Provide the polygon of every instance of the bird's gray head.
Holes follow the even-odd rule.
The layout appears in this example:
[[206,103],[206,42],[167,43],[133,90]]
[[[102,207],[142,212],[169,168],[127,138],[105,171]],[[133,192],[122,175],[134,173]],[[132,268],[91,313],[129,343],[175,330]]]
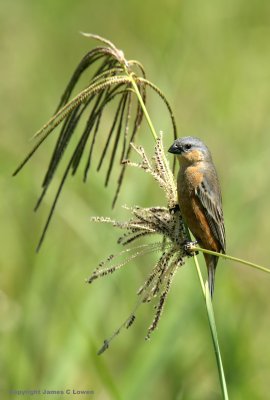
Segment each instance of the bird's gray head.
[[184,137],[175,140],[171,147],[169,148],[168,152],[175,154],[179,160],[186,161],[190,163],[202,161],[211,161],[211,154],[208,148],[199,138],[193,137]]

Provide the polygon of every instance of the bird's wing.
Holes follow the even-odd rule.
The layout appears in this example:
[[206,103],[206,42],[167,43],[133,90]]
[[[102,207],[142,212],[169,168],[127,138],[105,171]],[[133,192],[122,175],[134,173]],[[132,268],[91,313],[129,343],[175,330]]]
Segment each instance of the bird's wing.
[[[205,178],[197,187],[195,190],[195,195],[196,195],[205,211],[205,215],[209,224],[211,230],[215,238],[220,244],[223,251],[225,253],[226,246],[225,231],[223,214],[222,207],[221,196],[219,191],[213,189]],[[215,187],[219,187],[217,184]]]

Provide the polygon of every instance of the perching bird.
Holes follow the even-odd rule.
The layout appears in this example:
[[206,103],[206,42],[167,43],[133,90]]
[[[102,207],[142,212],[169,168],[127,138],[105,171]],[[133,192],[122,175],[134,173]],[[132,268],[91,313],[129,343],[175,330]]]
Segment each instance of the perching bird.
[[[176,140],[168,150],[171,153],[175,154],[180,164],[180,168],[177,179],[177,187],[179,207],[185,222],[200,246],[205,249],[221,253],[225,253],[226,243],[221,194],[219,182],[216,170],[212,160],[211,154],[208,148],[200,139],[193,137],[185,137]],[[218,257],[204,253],[204,256],[208,271],[208,279],[211,296],[213,296],[214,288],[215,272],[218,261]]]

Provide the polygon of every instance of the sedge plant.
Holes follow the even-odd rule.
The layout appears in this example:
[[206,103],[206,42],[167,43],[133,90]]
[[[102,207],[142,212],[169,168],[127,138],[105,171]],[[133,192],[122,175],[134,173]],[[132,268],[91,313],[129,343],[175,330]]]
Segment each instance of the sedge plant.
[[[108,40],[96,35],[83,33],[84,36],[97,40],[100,44],[85,55],[76,68],[62,96],[59,104],[54,114],[49,120],[34,136],[36,142],[33,148],[13,174],[18,173],[60,123],[61,127],[42,185],[42,191],[35,208],[37,210],[47,192],[68,147],[71,147],[71,141],[83,116],[86,116],[86,123],[67,163],[37,247],[39,249],[45,237],[63,187],[69,175],[75,175],[86,154],[83,178],[85,182],[93,162],[93,154],[97,153],[99,158],[97,166],[98,171],[103,168],[105,156],[109,159],[108,167],[105,173],[105,187],[109,184],[112,170],[118,166],[119,172],[113,205],[116,203],[125,175],[127,167],[139,168],[149,175],[161,188],[166,199],[167,207],[155,206],[148,208],[138,206],[124,207],[130,216],[126,221],[119,221],[104,217],[93,217],[92,222],[105,223],[123,231],[117,242],[125,248],[116,255],[111,255],[102,261],[87,280],[89,284],[101,277],[109,275],[123,267],[130,261],[147,253],[154,252],[159,255],[150,273],[138,291],[138,301],[128,317],[122,324],[103,344],[98,354],[103,353],[109,346],[111,341],[124,327],[129,328],[135,322],[137,308],[143,303],[156,302],[154,318],[146,333],[147,340],[158,325],[175,274],[186,262],[187,257],[193,257],[205,303],[216,360],[222,396],[224,400],[229,399],[218,338],[213,307],[207,281],[204,283],[196,254],[199,251],[236,261],[269,273],[267,268],[227,255],[208,251],[193,244],[186,246],[191,241],[189,232],[182,219],[181,212],[177,206],[177,193],[174,175],[175,164],[171,169],[164,151],[161,133],[157,134],[147,109],[146,104],[148,90],[154,91],[165,104],[172,126],[172,140],[177,138],[177,130],[174,115],[168,100],[159,88],[146,78],[145,69],[139,61],[126,59],[123,52]],[[154,153],[151,159],[142,146],[134,144],[143,118],[145,118],[154,142]],[[101,133],[100,125],[110,104],[115,104],[114,115],[102,149],[97,146],[98,138]],[[90,80],[86,87],[72,98],[72,94],[84,73],[91,71]],[[138,155],[140,161],[136,162],[129,161],[132,151]],[[148,243],[140,243],[141,239],[152,236],[155,240]]]

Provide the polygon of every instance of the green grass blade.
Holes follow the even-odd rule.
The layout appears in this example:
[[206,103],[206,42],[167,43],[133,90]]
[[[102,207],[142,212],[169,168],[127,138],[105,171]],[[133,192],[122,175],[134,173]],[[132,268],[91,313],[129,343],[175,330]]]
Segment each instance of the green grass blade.
[[201,286],[203,295],[205,299],[208,319],[213,343],[218,370],[220,382],[221,389],[223,396],[223,400],[229,400],[227,389],[226,381],[222,362],[221,353],[219,347],[217,332],[216,327],[213,307],[208,285],[208,281],[207,280],[204,286],[202,275],[197,257],[196,258],[196,254],[194,257],[194,261],[199,279]]
[[208,250],[195,246],[191,248],[193,249],[191,250],[198,251],[208,254],[214,255],[226,259],[230,260],[235,261],[244,265],[246,265],[256,269],[258,269],[265,272],[270,273],[270,269],[254,263],[238,258],[225,254],[221,253],[213,252],[215,251]]
[[223,367],[221,355],[219,346],[217,333],[213,308],[210,293],[208,287],[208,281],[206,281],[205,286],[205,296],[207,312],[209,323],[211,334],[215,352],[216,361],[218,369],[219,376],[223,397],[224,400],[228,400],[229,399],[227,389],[226,381],[224,372]]

